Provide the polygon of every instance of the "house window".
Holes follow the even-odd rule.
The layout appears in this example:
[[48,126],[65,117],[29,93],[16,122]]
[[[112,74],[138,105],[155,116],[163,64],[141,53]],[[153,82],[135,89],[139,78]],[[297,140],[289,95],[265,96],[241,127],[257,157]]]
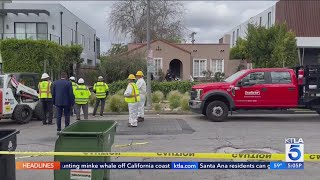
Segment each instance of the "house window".
[[268,28],[272,27],[271,26],[271,12],[269,12],[268,15]]
[[84,49],[85,46],[85,36],[81,34],[81,44]]
[[46,40],[49,38],[47,37],[48,31],[48,24],[46,23],[15,23],[14,30],[15,34],[15,38],[20,39],[27,39],[42,40]]
[[235,31],[233,31],[232,42],[233,47],[235,43]]
[[260,27],[262,23],[262,17],[260,17],[259,24]]
[[239,29],[237,29],[237,40],[239,37]]
[[74,41],[77,45],[78,41],[78,37],[77,39],[78,35],[77,37],[77,31],[75,30],[73,30],[73,43]]
[[90,38],[88,38],[88,49],[90,50],[91,49]]
[[93,43],[95,44],[93,44],[94,52],[96,52],[96,39],[94,35],[94,39]]
[[93,60],[89,59],[87,59],[87,64],[91,66],[93,65]]
[[207,70],[207,60],[205,59],[194,59],[193,62],[193,76],[196,77],[204,77],[204,76],[203,72]]
[[73,44],[74,40],[73,36],[74,38],[74,32],[72,28],[71,31],[71,44]]
[[154,58],[155,67],[154,71],[155,69],[154,76],[159,77],[160,76],[159,71],[162,70],[162,58]]
[[212,75],[213,75],[218,72],[222,72],[223,74],[224,70],[224,60],[218,59],[219,60],[215,59],[212,59],[211,61],[210,68],[211,72],[212,70]]

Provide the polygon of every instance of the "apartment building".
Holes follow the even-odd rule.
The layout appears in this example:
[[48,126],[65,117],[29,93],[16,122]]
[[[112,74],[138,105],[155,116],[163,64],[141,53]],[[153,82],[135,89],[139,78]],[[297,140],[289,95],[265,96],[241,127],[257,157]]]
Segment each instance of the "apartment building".
[[289,29],[295,32],[296,36],[298,49],[299,59],[301,64],[320,64],[320,21],[319,23],[320,15],[319,11],[320,7],[320,1],[307,0],[299,1],[294,1],[280,0],[273,6],[269,8],[257,15],[251,18],[245,22],[236,26],[230,31],[224,37],[220,39],[220,43],[226,43],[230,44],[230,47],[235,47],[238,37],[245,38],[246,36],[248,24],[254,24],[260,26],[270,27],[277,23],[286,22]]
[[12,38],[23,39],[46,40],[53,41],[61,45],[67,45],[78,44],[83,47],[83,51],[81,57],[83,60],[83,65],[91,66],[93,67],[100,62],[99,58],[100,54],[100,40],[96,35],[96,30],[89,25],[60,4],[47,4],[25,3],[4,3],[0,9],[0,39]]

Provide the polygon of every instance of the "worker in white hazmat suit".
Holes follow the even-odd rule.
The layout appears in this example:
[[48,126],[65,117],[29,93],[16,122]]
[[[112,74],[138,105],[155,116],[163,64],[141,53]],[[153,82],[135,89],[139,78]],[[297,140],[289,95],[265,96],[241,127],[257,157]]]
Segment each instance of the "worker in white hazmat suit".
[[132,73],[128,77],[129,83],[124,93],[125,101],[126,102],[128,103],[129,115],[129,121],[128,126],[131,127],[137,127],[138,123],[137,119],[138,109],[138,104],[140,101],[140,95],[139,90],[136,84],[134,83],[135,77]]
[[143,122],[144,120],[144,110],[146,98],[146,85],[145,81],[143,77],[144,75],[142,71],[138,71],[136,74],[136,78],[138,79],[136,83],[139,90],[140,96],[140,102],[138,104],[138,122]]

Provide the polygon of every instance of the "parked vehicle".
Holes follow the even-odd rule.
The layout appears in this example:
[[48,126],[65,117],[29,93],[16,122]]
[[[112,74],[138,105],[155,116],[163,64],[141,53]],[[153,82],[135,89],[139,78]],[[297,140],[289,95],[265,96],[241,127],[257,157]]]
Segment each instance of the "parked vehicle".
[[39,75],[35,73],[14,73],[12,74],[6,74],[0,75],[0,119],[11,119],[15,120],[18,124],[23,124],[27,123],[34,117],[41,121],[44,116],[41,106],[39,102],[37,90],[37,84],[39,81]]
[[264,109],[268,110],[298,108],[314,110],[320,113],[320,65],[308,65],[303,67],[287,68],[266,68],[242,70],[230,76],[222,82],[202,84],[196,85],[192,87],[191,98],[189,102],[189,106],[192,111],[197,113],[201,113],[213,121],[223,121],[228,117],[229,111],[246,110],[251,110]]

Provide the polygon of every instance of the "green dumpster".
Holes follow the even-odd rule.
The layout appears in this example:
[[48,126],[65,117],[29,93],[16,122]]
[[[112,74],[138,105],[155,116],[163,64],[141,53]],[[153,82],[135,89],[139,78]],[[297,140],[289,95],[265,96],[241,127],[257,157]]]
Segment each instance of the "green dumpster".
[[[114,138],[116,131],[116,121],[86,120],[80,120],[66,128],[60,133],[58,138],[55,144],[55,152],[111,152],[111,148],[114,142]],[[91,178],[84,178],[90,180],[110,180],[110,170],[85,170],[81,171],[74,169],[76,170],[58,170],[54,171],[54,180],[74,180],[79,179],[79,174],[85,174],[89,173]],[[54,156],[54,161],[65,162],[110,162],[110,157],[105,157],[65,156]]]

